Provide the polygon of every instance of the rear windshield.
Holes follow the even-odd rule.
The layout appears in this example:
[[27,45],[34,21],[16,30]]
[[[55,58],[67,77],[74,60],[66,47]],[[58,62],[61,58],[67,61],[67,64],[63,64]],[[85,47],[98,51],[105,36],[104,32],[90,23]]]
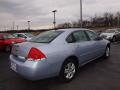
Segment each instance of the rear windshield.
[[29,37],[33,37],[33,35],[28,33],[25,33],[25,35]]
[[51,42],[56,38],[62,33],[64,32],[62,31],[46,31],[48,32],[44,32],[35,37],[30,40],[30,42],[43,43],[50,43]]

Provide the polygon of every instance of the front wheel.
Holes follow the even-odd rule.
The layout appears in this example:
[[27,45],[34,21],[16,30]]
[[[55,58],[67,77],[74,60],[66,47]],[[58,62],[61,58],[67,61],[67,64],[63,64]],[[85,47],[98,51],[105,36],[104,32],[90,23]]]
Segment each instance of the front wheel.
[[62,67],[60,74],[60,79],[65,82],[69,82],[70,81],[74,78],[77,71],[77,65],[76,64],[73,60],[69,60],[65,62]]
[[109,58],[110,56],[110,47],[107,46],[105,51],[104,56],[105,58]]

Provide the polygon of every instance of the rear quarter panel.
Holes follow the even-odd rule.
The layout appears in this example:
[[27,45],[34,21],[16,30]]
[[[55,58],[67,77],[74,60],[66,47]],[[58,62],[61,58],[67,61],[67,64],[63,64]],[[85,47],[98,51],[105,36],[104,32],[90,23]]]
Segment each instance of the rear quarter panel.
[[50,72],[55,73],[58,75],[62,66],[63,62],[70,56],[74,54],[74,47],[69,47],[71,48],[67,47],[67,44],[60,44],[52,45],[52,44],[45,47],[44,46],[40,48],[39,49],[46,55],[47,59],[46,63],[47,61],[50,68],[47,69],[49,69],[49,73],[52,73]]

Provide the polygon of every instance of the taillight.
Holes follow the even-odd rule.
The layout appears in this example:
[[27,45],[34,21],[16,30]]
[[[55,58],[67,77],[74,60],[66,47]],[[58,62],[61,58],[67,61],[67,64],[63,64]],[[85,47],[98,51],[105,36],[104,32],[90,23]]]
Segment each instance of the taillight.
[[27,60],[32,61],[37,61],[42,60],[46,58],[45,54],[41,52],[41,51],[36,48],[31,48],[31,49],[27,57]]

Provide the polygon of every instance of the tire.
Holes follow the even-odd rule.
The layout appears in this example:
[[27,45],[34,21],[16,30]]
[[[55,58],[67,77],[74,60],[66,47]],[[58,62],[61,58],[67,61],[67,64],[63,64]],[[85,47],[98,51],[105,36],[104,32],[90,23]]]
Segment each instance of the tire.
[[109,58],[110,56],[110,47],[108,45],[105,50],[104,57],[105,58]]
[[115,35],[112,39],[112,42],[116,42],[116,38]]
[[59,77],[62,82],[70,82],[72,79],[73,81],[73,79],[75,76],[78,68],[77,65],[73,59],[68,59],[67,62],[66,60],[62,66]]
[[8,52],[7,53],[11,51],[11,46],[7,45],[6,45],[4,49],[6,51],[4,52]]

